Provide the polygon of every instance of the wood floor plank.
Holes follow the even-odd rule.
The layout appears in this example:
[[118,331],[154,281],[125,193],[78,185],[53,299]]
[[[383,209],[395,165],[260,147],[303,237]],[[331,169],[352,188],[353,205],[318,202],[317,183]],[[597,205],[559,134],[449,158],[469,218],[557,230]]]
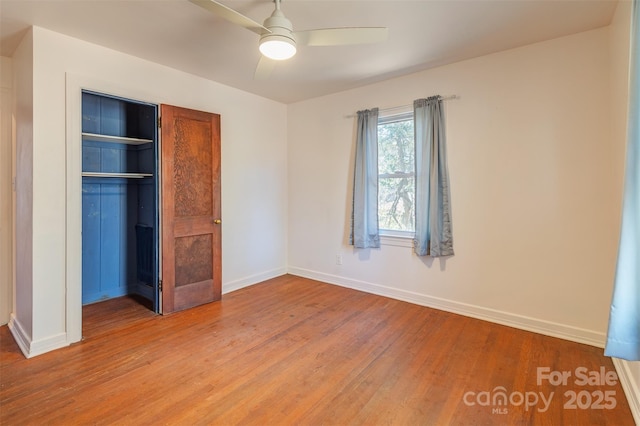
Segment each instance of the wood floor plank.
[[[579,366],[588,371],[615,371],[611,362],[599,349],[289,275],[285,275],[223,296],[222,301],[165,316],[155,315],[136,300],[124,297],[83,307],[83,342],[26,361],[5,326],[0,328],[0,425],[56,425],[237,424],[318,425],[322,424],[463,425],[520,424],[632,425],[634,421],[620,385],[577,385],[573,376],[566,385],[537,384],[538,367],[573,373]],[[596,395],[600,390],[613,393],[616,405],[613,409],[565,408],[569,392]],[[481,399],[502,389],[509,395],[554,395],[545,411],[539,405],[509,404],[484,404]]]

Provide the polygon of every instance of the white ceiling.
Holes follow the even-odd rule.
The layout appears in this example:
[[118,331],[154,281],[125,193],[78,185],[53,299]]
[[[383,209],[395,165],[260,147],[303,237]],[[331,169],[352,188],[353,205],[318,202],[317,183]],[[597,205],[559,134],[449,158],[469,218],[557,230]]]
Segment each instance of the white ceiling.
[[[321,47],[300,47],[295,57],[279,64],[268,80],[254,80],[253,75],[259,56],[257,35],[223,20],[186,0],[0,0],[0,17],[1,55],[10,57],[29,26],[35,25],[104,46],[285,103],[291,103],[478,56],[608,25],[615,11],[616,0],[467,0],[283,0],[281,9],[292,22],[295,30],[349,26],[385,26],[389,28],[389,39],[384,43],[373,45]],[[260,23],[274,10],[271,0],[220,0],[225,4]]]

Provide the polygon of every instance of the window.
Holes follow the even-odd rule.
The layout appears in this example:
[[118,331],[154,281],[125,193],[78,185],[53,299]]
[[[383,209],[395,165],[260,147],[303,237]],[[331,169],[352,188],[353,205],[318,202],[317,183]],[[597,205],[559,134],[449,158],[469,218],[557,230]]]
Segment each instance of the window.
[[414,121],[412,112],[385,116],[378,119],[378,206],[379,226],[381,234],[403,236],[413,236],[415,228],[415,174]]
[[355,248],[378,248],[383,244],[406,246],[412,244],[416,255],[436,257],[453,255],[449,179],[446,159],[444,115],[440,95],[415,100],[413,104],[414,110],[409,113],[408,107],[402,107],[404,111],[380,116],[378,108],[358,111],[357,118],[352,215],[350,242]]

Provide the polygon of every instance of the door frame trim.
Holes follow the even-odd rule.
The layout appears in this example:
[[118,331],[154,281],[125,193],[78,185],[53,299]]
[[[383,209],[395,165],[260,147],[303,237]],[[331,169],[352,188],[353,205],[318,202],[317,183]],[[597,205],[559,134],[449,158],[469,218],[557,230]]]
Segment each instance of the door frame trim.
[[[81,235],[82,223],[82,179],[81,175],[82,167],[82,142],[81,138],[82,90],[87,90],[130,99],[135,99],[158,106],[158,113],[161,100],[153,94],[134,86],[126,86],[121,82],[109,81],[95,77],[67,72],[65,76],[66,84],[66,127],[65,131],[66,161],[66,221],[65,262],[66,304],[65,310],[66,322],[65,328],[66,334],[66,343],[70,344],[82,340],[82,239]],[[160,137],[158,133],[158,149],[160,149]],[[158,173],[157,182],[162,178]],[[160,172],[160,164],[157,171]]]

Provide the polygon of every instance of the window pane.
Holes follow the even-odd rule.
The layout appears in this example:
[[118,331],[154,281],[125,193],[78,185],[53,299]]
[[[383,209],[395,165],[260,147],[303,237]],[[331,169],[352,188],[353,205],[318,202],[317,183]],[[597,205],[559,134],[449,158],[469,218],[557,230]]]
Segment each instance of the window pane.
[[396,178],[383,178],[379,179],[379,227],[383,229],[409,231],[414,231],[414,207],[415,199],[413,174],[409,177],[400,179]]
[[414,141],[413,118],[380,124],[378,128],[379,201],[379,225],[381,229],[414,231],[415,182],[414,177]]

